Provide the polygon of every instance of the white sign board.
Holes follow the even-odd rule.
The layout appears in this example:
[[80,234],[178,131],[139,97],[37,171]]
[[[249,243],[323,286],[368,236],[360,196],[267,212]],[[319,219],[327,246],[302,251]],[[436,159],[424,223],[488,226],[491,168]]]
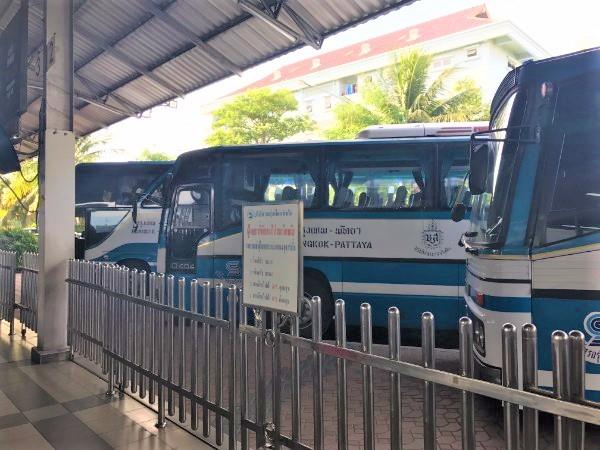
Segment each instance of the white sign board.
[[303,294],[302,278],[303,270],[302,250],[303,204],[299,201],[270,204],[248,205],[243,206],[243,304],[279,312],[298,314],[300,299]]

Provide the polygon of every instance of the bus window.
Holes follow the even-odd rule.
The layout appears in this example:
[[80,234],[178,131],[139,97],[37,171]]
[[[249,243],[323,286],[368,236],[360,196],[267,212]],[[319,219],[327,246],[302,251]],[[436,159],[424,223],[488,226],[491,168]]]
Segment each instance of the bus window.
[[300,155],[294,154],[271,154],[266,158],[262,155],[252,155],[235,155],[227,156],[223,164],[222,185],[221,189],[224,200],[221,205],[220,220],[219,226],[221,229],[241,223],[241,208],[246,203],[302,200],[306,209],[315,206],[316,199],[318,166],[316,158],[309,154]]
[[600,151],[597,133],[597,125],[600,121],[600,91],[597,86],[597,77],[584,80],[579,80],[575,83],[561,87],[558,94],[557,115],[555,121],[562,130],[563,137],[557,172],[555,176],[551,204],[548,212],[545,233],[542,244],[547,244],[595,232],[600,231]]
[[[440,184],[440,198],[439,200],[440,208],[445,209],[452,208],[462,186],[469,167],[468,145],[464,143],[458,144],[440,144],[438,156],[439,162]],[[468,190],[468,186],[465,186],[465,192],[463,192],[462,201],[467,207],[470,207],[471,201],[471,195]]]
[[330,154],[329,173],[329,206],[336,209],[387,209],[391,210],[408,209],[418,209],[430,207],[432,203],[432,193],[427,183],[431,175],[433,156],[433,145],[428,147],[422,146],[407,146],[365,151],[361,149]]
[[145,208],[161,208],[164,206],[165,202],[164,196],[165,192],[165,182],[163,181],[158,184],[152,192],[145,196],[142,202],[141,206]]
[[112,209],[107,209],[91,210],[89,214],[89,220],[87,221],[86,234],[86,247],[89,248],[99,243],[112,233],[115,227],[118,225],[128,212],[128,210],[118,209],[110,208]]

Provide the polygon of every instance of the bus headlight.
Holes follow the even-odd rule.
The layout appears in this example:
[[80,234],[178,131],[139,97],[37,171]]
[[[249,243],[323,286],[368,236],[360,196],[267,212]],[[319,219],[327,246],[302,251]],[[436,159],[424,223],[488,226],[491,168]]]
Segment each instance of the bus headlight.
[[475,317],[472,317],[473,325],[473,342],[476,350],[485,358],[486,353],[485,346],[485,330],[484,323],[479,319]]

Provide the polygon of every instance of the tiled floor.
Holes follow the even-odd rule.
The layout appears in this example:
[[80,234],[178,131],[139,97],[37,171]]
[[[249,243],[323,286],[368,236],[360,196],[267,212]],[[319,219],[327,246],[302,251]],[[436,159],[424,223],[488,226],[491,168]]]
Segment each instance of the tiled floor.
[[173,449],[211,449],[211,447],[173,424],[160,430],[155,427],[156,413],[129,397],[108,399],[105,395],[106,384],[94,375],[72,362],[61,362],[43,365],[33,365],[29,362],[31,347],[35,345],[35,335],[29,332],[24,340],[19,334],[9,338],[7,324],[3,321],[0,325],[0,449],[21,450],[67,450],[134,449],[144,450]]

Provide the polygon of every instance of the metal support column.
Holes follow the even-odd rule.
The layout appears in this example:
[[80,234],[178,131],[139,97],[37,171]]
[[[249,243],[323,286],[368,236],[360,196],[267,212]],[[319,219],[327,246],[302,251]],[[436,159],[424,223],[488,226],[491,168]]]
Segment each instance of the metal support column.
[[45,99],[42,103],[42,120],[40,124],[43,141],[40,146],[39,165],[40,200],[38,222],[40,233],[40,268],[38,285],[39,303],[38,347],[32,349],[32,361],[45,362],[67,357],[67,316],[68,304],[65,280],[68,259],[74,256],[74,151],[75,145],[73,128],[73,0],[44,1],[46,54],[44,60],[44,93]]

